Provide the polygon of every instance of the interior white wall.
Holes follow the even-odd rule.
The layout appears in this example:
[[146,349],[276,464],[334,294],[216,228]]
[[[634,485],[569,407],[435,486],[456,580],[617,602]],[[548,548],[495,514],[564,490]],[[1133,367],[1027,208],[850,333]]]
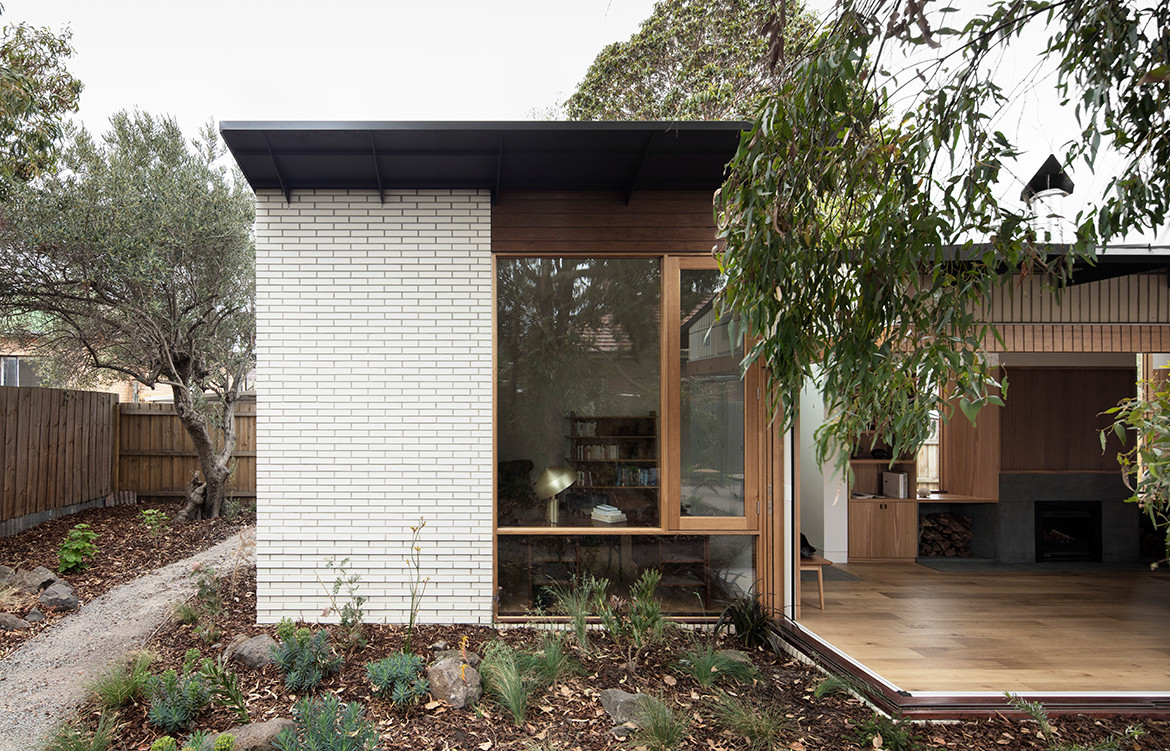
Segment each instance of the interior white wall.
[[825,421],[825,407],[814,383],[809,382],[801,392],[799,441],[800,469],[800,484],[799,493],[801,530],[819,553],[830,560],[843,562],[847,560],[848,538],[848,490],[844,475],[830,463],[823,467],[817,463],[813,434]]

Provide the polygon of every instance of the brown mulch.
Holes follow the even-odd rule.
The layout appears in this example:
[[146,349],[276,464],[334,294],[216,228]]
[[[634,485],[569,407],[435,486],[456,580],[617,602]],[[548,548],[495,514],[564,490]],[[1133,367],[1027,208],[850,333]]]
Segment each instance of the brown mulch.
[[[99,536],[93,541],[98,550],[86,569],[60,575],[76,589],[80,603],[84,604],[120,584],[211,547],[235,534],[244,526],[254,524],[254,510],[240,513],[230,521],[222,518],[168,526],[154,539],[139,517],[146,508],[160,510],[170,519],[181,509],[181,501],[143,503],[92,509],[42,523],[16,535],[0,538],[0,564],[23,569],[43,566],[55,572],[58,565],[57,553],[70,528],[84,522]],[[12,595],[0,605],[0,610],[23,617],[35,607],[45,614],[45,619],[28,629],[19,631],[0,631],[0,658],[58,621],[67,614],[39,607],[35,596]]]
[[[404,626],[366,625],[367,647],[346,652],[342,672],[325,680],[318,689],[365,705],[366,715],[379,729],[382,750],[513,749],[524,751],[635,749],[639,742],[617,740],[597,695],[610,687],[655,694],[690,718],[689,738],[681,748],[705,751],[735,751],[748,747],[744,740],[721,728],[711,712],[712,692],[673,668],[680,654],[711,635],[676,628],[642,661],[635,675],[625,670],[618,650],[603,632],[592,632],[595,653],[585,658],[572,646],[584,672],[532,698],[524,725],[514,725],[508,712],[485,697],[477,711],[457,710],[433,702],[402,709],[373,696],[364,671],[365,664],[404,648]],[[752,654],[762,677],[753,687],[726,687],[763,705],[781,708],[789,724],[781,747],[799,751],[831,751],[863,748],[852,741],[856,725],[873,714],[854,698],[834,694],[815,699],[813,692],[825,675],[789,658],[755,650]],[[915,731],[921,749],[1047,749],[1031,722],[998,717],[990,720],[918,725]],[[481,653],[486,642],[500,637],[515,645],[535,647],[542,635],[538,629],[424,625],[415,628],[413,650],[430,662],[437,641],[456,648],[462,636],[468,638],[468,649]],[[298,696],[287,690],[275,665],[253,671],[236,665],[253,722],[289,716]],[[275,634],[275,627],[255,625],[254,568],[239,573],[233,589],[228,576],[222,579],[227,607],[220,621],[227,642],[236,635]],[[189,626],[172,623],[161,630],[150,647],[161,655],[155,670],[180,666],[188,649],[200,649],[203,656],[217,656],[223,645],[204,646]],[[1062,741],[1084,743],[1100,741],[1132,724],[1124,718],[1093,718],[1074,716],[1054,719]],[[162,733],[147,724],[144,705],[133,705],[122,713],[128,727],[121,733],[126,751],[145,749]],[[1170,722],[1141,720],[1148,734],[1127,749],[1170,749]],[[221,732],[239,723],[233,712],[215,704],[198,717],[198,728]],[[723,637],[719,646],[738,647],[734,639]]]
[[[586,658],[572,649],[583,665],[583,673],[531,698],[525,724],[516,726],[507,712],[485,697],[477,711],[453,709],[433,702],[402,709],[372,696],[363,666],[404,647],[405,630],[402,626],[366,625],[367,647],[346,652],[343,671],[326,679],[318,689],[365,705],[367,717],[377,724],[383,750],[549,751],[637,749],[638,741],[618,741],[597,696],[606,687],[657,694],[690,719],[689,737],[680,747],[692,751],[736,751],[747,748],[746,742],[719,726],[711,712],[712,693],[673,668],[681,652],[711,635],[676,629],[642,661],[635,675],[625,670],[615,645],[601,632],[591,632],[596,651]],[[855,698],[832,694],[816,699],[812,693],[825,676],[818,670],[785,657],[758,651],[751,653],[762,675],[754,686],[728,688],[761,704],[781,709],[788,723],[779,751],[847,751],[863,748],[853,741],[855,727],[873,714]],[[88,518],[79,515],[30,530],[23,545],[0,539],[0,562],[16,551],[31,562],[49,565],[61,538],[71,525],[85,520],[104,536],[98,540],[104,555],[80,579],[88,598],[162,563],[124,564],[142,550],[155,550],[135,518],[141,507],[102,509]],[[275,634],[275,627],[256,625],[254,567],[225,573],[221,583],[225,608],[217,623],[224,631],[222,642],[207,647],[190,627],[172,621],[160,629],[148,647],[160,654],[153,671],[180,666],[188,649],[199,649],[204,656],[216,656],[235,635]],[[990,720],[914,725],[919,749],[957,749],[961,751],[1047,749],[1032,722],[996,716]],[[415,629],[413,650],[429,661],[433,654],[429,646],[443,640],[454,649],[465,635],[470,650],[480,652],[489,640],[501,638],[518,645],[536,645],[542,636],[538,629],[423,625]],[[288,691],[276,666],[254,671],[235,665],[253,722],[288,716],[298,697]],[[1133,722],[1125,718],[1063,716],[1053,720],[1062,742],[1087,744],[1099,742]],[[145,751],[163,733],[147,724],[145,703],[136,701],[122,710],[115,751]],[[168,562],[206,547],[236,531],[232,523],[204,522],[172,532]],[[1146,751],[1170,749],[1170,722],[1140,719],[1147,735],[1123,748]],[[197,729],[220,732],[239,723],[232,711],[214,703],[198,716]],[[32,557],[33,538],[52,548],[48,557]],[[97,712],[92,707],[82,712],[82,721],[92,723]],[[738,647],[733,639],[722,638],[721,646]],[[52,533],[41,529],[55,523]]]

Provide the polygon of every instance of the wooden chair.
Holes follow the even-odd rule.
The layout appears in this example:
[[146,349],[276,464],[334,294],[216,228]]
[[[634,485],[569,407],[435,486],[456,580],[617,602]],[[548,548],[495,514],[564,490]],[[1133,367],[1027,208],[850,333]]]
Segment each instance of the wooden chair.
[[825,610],[823,575],[823,567],[832,565],[832,562],[820,556],[815,555],[808,557],[800,557],[800,571],[815,571],[817,576],[820,609]]

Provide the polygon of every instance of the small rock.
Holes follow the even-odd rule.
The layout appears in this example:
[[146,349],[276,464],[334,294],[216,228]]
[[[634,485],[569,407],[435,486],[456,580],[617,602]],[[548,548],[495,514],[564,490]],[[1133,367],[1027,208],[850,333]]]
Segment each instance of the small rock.
[[12,584],[22,591],[29,594],[35,594],[45,589],[59,580],[59,576],[42,566],[29,571],[18,571]]
[[615,723],[621,725],[628,723],[633,723],[637,725],[642,715],[641,701],[645,695],[640,693],[631,693],[618,689],[605,689],[600,694],[600,699],[603,707]]
[[253,669],[259,669],[273,662],[271,648],[277,644],[270,636],[263,634],[249,638],[240,635],[230,643],[224,653],[225,661],[234,661],[246,667]]
[[22,630],[31,627],[29,622],[14,615],[7,613],[0,612],[0,630]]
[[25,616],[25,620],[31,623],[35,623],[44,620],[44,616],[39,610],[34,608]]
[[615,738],[622,741],[627,740],[633,733],[636,728],[628,723],[627,724],[619,725],[612,728],[611,731]]
[[79,604],[75,590],[66,582],[58,580],[43,591],[38,598],[39,603],[46,606],[68,611],[76,610]]
[[717,651],[717,654],[739,663],[750,665],[754,664],[750,656],[742,651],[734,649],[723,649]]
[[[233,751],[273,751],[275,747],[274,740],[279,733],[286,728],[292,728],[296,726],[292,720],[281,718],[276,718],[263,723],[255,723],[234,727],[225,732],[234,736]],[[206,739],[201,751],[211,751],[219,734]]]
[[476,704],[482,695],[481,677],[475,668],[463,662],[461,658],[451,657],[437,661],[426,669],[431,694],[434,699],[444,701],[454,708],[460,709]]
[[0,586],[6,586],[16,577],[16,570],[10,567],[4,565],[0,565]]
[[[435,663],[444,659],[455,658],[464,661],[464,653],[459,650],[441,650],[435,654]],[[481,657],[476,653],[472,651],[466,651],[466,661],[469,666],[473,668],[477,668],[481,661]]]
[[449,646],[445,640],[439,640],[427,647],[433,651],[438,651],[447,650]]

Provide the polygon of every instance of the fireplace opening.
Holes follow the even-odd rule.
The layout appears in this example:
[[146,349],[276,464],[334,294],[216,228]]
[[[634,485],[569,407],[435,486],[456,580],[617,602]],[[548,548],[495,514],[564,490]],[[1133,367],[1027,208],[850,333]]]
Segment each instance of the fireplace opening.
[[1102,562],[1102,542],[1101,503],[1097,501],[1035,501],[1035,514],[1036,562],[1061,561]]

